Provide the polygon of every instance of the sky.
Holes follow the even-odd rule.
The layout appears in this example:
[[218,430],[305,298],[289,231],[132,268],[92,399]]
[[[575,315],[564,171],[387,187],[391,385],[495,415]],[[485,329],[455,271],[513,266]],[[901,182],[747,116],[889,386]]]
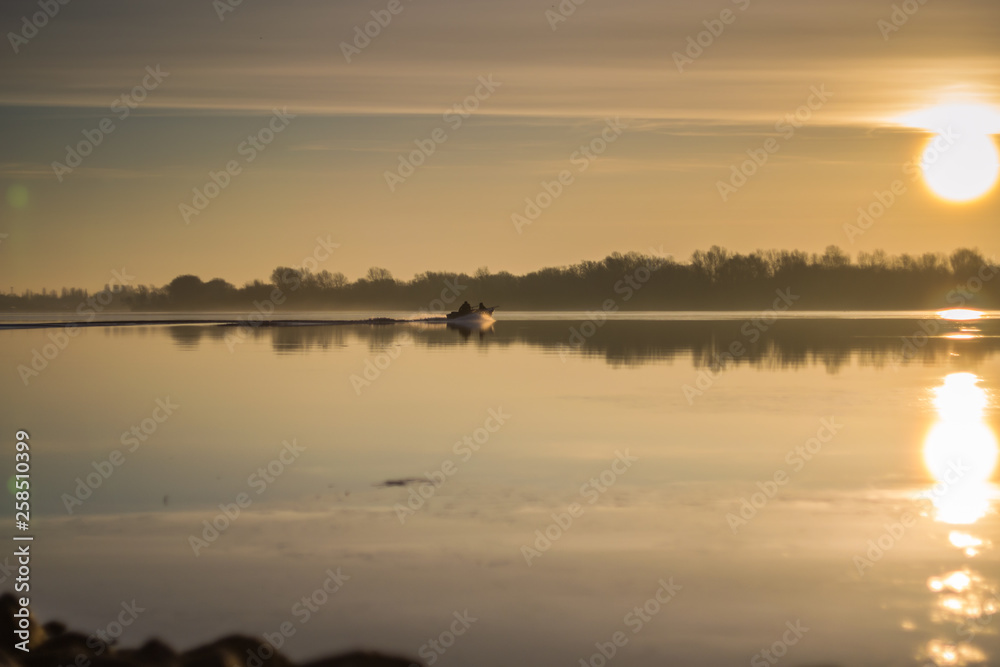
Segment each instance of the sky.
[[[998,189],[959,204],[932,191],[916,164],[931,140],[968,115],[936,128],[899,120],[940,105],[979,104],[989,119],[958,136],[983,135],[993,155],[1000,126],[1000,5],[992,0],[939,2],[764,0],[663,1],[405,0],[350,1],[174,0],[170,2],[7,0],[0,13],[0,289],[99,288],[121,271],[137,283],[161,285],[184,272],[239,283],[267,277],[275,266],[309,264],[355,278],[377,265],[404,279],[427,270],[522,272],[602,257],[614,251],[657,251],[682,261],[715,243],[741,252],[779,247],[817,252],[834,243],[848,251],[937,252],[976,245],[988,255],[1000,249]],[[956,149],[952,180],[969,181],[989,166]]]

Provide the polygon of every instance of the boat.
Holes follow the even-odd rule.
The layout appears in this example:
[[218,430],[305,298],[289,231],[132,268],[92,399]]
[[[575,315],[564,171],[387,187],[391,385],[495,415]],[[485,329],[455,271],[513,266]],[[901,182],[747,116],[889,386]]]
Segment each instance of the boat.
[[476,308],[467,313],[462,314],[460,311],[452,311],[445,316],[449,322],[457,323],[491,322],[495,319],[491,316],[496,308],[497,307]]

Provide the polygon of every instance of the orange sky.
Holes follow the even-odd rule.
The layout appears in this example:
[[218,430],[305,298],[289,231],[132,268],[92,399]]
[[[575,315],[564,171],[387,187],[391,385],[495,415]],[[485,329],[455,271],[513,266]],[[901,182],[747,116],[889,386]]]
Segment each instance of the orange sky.
[[[157,6],[119,1],[63,5],[35,31],[25,25],[39,10],[36,3],[17,0],[0,9],[6,43],[0,51],[0,190],[0,287],[99,287],[124,266],[141,283],[163,284],[182,272],[243,283],[314,255],[320,238],[339,245],[320,267],[357,277],[376,264],[405,279],[423,270],[526,270],[655,246],[681,259],[714,243],[740,251],[776,247],[816,251],[835,243],[852,253],[881,247],[896,253],[978,246],[989,255],[999,247],[996,193],[963,205],[941,201],[904,164],[918,157],[932,134],[891,124],[904,113],[955,100],[1000,105],[999,4],[980,2],[925,3],[911,15],[894,13],[892,3],[740,0],[713,3],[588,0],[563,17],[552,2],[290,2],[277,5],[247,0],[220,17],[212,3],[185,0]],[[844,230],[896,183],[898,196],[861,236]],[[764,153],[768,159],[734,191],[719,193],[735,166]],[[211,201],[198,199],[213,175],[225,185]],[[68,145],[90,152],[69,169]],[[367,43],[356,35],[367,27],[374,35]]]

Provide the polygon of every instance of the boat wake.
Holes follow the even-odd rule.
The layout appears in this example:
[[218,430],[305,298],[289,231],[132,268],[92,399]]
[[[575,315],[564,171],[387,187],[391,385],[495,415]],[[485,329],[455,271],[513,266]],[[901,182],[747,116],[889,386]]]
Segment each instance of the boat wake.
[[422,323],[431,324],[478,325],[483,321],[473,315],[453,320],[443,316],[408,318],[399,318],[377,317],[361,319],[274,319],[264,320],[246,317],[219,319],[152,319],[132,320],[128,319],[92,321],[88,322],[72,321],[4,322],[0,323],[0,330],[71,328],[192,325],[211,326],[228,326],[262,328],[277,327],[297,327],[351,325],[382,325]]

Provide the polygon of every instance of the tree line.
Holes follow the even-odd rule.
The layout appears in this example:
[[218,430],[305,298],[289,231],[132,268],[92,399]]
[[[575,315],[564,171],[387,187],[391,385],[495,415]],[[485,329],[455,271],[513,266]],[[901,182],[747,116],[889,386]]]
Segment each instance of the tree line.
[[351,282],[343,273],[278,266],[266,280],[255,280],[238,287],[218,277],[205,281],[195,275],[180,275],[164,286],[119,284],[94,293],[78,288],[0,295],[0,307],[5,311],[83,311],[118,310],[139,311],[204,310],[222,311],[279,310],[358,310],[383,309],[438,312],[457,308],[463,300],[498,305],[504,309],[643,310],[755,310],[769,307],[778,290],[788,290],[796,296],[796,310],[884,309],[889,310],[930,309],[965,306],[993,309],[1000,294],[995,277],[1000,267],[975,249],[961,248],[948,255],[936,253],[890,255],[882,250],[860,252],[854,260],[838,246],[828,246],[822,254],[785,250],[759,250],[745,254],[715,246],[694,252],[687,262],[642,252],[614,253],[600,260],[547,268],[520,275],[481,268],[474,273],[424,272],[409,280],[398,280],[385,268],[371,267],[366,275]]

